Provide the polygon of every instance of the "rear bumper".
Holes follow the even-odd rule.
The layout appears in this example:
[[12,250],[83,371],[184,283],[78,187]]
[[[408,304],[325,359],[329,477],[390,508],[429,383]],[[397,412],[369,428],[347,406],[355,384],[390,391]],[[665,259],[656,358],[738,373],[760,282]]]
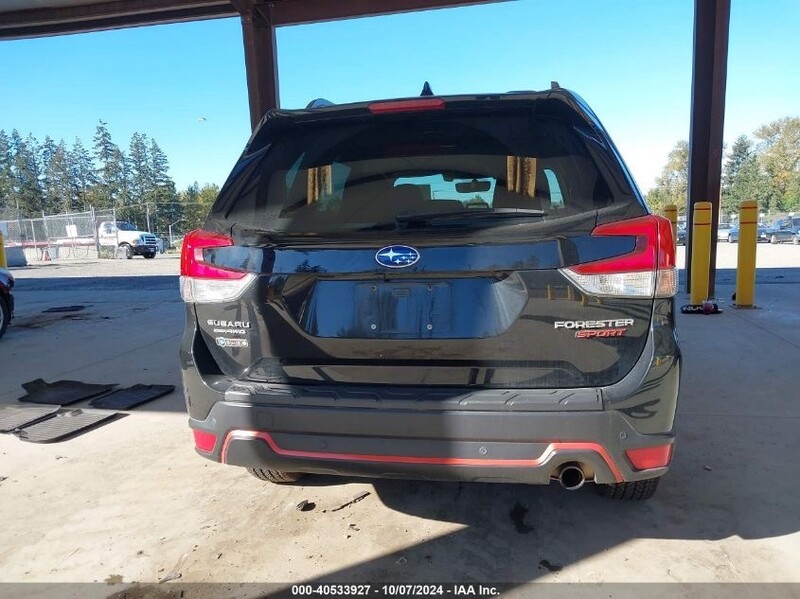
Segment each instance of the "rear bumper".
[[196,451],[208,459],[232,465],[280,470],[358,476],[546,484],[558,475],[560,468],[569,463],[579,463],[589,480],[605,484],[662,476],[668,468],[634,469],[624,454],[627,449],[672,444],[672,434],[644,435],[637,432],[619,411],[525,412],[451,411],[429,412],[370,409],[350,409],[244,403],[223,401],[216,404],[204,421],[190,420],[191,429],[214,435],[213,445]]

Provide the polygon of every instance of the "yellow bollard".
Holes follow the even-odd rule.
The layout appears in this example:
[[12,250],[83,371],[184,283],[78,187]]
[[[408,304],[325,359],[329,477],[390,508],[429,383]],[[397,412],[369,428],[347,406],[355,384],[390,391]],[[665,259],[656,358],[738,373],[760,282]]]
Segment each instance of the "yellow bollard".
[[739,229],[738,252],[736,282],[736,308],[752,308],[754,301],[756,259],[758,212],[758,203],[752,199],[740,203],[739,218]]
[[7,268],[7,260],[5,250],[4,242],[4,238],[2,232],[0,232],[0,268]]
[[708,202],[697,202],[694,206],[691,245],[692,249],[691,266],[691,280],[690,305],[700,305],[708,299],[711,240],[712,204]]
[[663,212],[663,216],[667,218],[671,222],[672,226],[673,240],[675,246],[677,246],[677,231],[678,227],[677,223],[678,213],[678,209],[677,205],[673,204],[669,204],[664,207]]

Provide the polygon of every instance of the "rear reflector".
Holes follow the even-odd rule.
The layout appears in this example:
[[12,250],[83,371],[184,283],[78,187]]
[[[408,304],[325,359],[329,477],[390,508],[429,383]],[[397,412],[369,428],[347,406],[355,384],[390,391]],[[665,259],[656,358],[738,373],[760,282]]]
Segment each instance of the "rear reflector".
[[215,447],[217,438],[214,434],[198,430],[193,430],[193,435],[197,449],[207,453],[211,452]]
[[445,101],[440,98],[426,98],[420,99],[399,100],[375,102],[369,104],[368,108],[371,113],[378,114],[423,111],[445,109]]
[[621,297],[671,297],[677,292],[677,277],[675,267],[675,254],[670,221],[660,216],[650,215],[629,220],[603,224],[593,229],[592,236],[623,236],[636,238],[633,251],[623,255],[564,268],[560,271],[577,286],[589,295]]
[[212,303],[232,301],[239,298],[256,277],[255,274],[206,261],[205,251],[209,249],[233,246],[233,240],[227,236],[198,229],[191,232],[185,236],[182,247],[180,285],[182,298],[185,302],[200,303]]
[[626,456],[634,468],[638,470],[643,470],[664,467],[668,465],[671,459],[672,449],[672,444],[665,444],[667,445],[626,450]]

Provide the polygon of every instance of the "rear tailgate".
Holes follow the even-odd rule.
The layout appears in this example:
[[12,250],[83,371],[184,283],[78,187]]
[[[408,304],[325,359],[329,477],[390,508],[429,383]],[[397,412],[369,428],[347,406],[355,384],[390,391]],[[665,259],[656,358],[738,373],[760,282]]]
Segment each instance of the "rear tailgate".
[[[318,122],[306,118],[277,122],[270,144],[243,159],[219,199],[206,228],[218,233],[197,232],[184,253],[184,293],[193,299],[201,338],[222,373],[234,378],[277,383],[329,383],[520,388],[558,388],[602,386],[616,382],[631,370],[645,347],[655,298],[674,292],[674,254],[669,222],[647,214],[640,197],[598,122],[548,98],[547,111],[539,101],[500,110],[492,103],[452,113],[387,115]],[[476,213],[395,221],[396,216],[475,208]]]

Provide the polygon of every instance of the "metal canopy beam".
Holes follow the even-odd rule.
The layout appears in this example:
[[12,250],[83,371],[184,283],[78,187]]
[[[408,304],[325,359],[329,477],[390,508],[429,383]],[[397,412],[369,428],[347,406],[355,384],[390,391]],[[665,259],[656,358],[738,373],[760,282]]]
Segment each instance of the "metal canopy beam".
[[425,10],[484,4],[504,0],[338,0],[285,0],[277,2],[271,2],[271,15],[276,26],[302,24],[338,20],[350,18],[373,16]]
[[279,107],[279,95],[275,27],[269,16],[269,12],[244,0],[234,0],[241,13],[251,126],[254,130],[267,110]]
[[222,17],[233,17],[248,11],[254,5],[259,12],[269,15],[273,27],[422,10],[481,4],[505,0],[243,0],[110,0],[99,2],[92,0],[69,0],[57,6],[11,10],[4,9],[0,0],[0,39],[16,39],[179,22]]
[[[730,0],[695,0],[694,52],[689,158],[689,175],[687,217],[687,225],[691,231],[694,203],[705,201],[712,202],[712,237],[709,273],[709,297],[714,298],[716,267],[716,232],[719,220],[724,119],[730,11]],[[692,244],[692,235],[687,237],[686,272],[686,290],[690,292]]]
[[3,11],[0,5],[0,39],[18,39],[121,28],[144,25],[172,23],[212,18],[238,16],[229,0],[116,0],[97,3],[76,3],[72,5],[11,11]]

